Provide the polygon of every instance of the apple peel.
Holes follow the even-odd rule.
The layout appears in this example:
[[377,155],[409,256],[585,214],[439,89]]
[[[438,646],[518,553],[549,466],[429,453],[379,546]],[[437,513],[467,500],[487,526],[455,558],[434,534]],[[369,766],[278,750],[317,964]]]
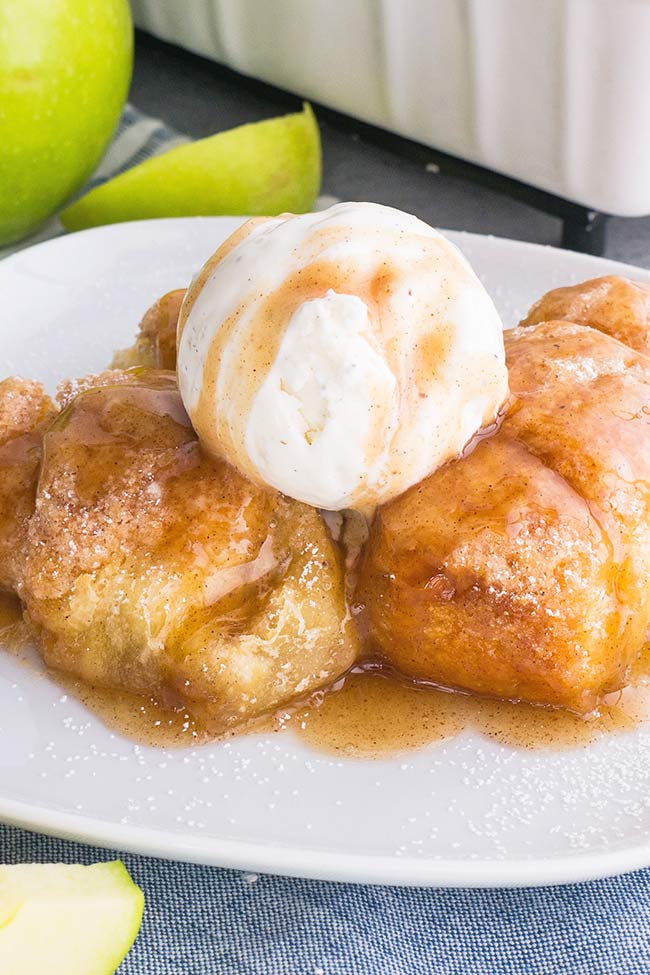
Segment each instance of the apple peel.
[[305,103],[301,112],[244,125],[177,147],[137,165],[92,190],[61,212],[61,220],[67,229],[73,231],[106,224],[149,218],[220,215],[272,215],[287,211],[305,212],[311,209],[319,190],[321,177],[321,153],[319,129],[311,107]]

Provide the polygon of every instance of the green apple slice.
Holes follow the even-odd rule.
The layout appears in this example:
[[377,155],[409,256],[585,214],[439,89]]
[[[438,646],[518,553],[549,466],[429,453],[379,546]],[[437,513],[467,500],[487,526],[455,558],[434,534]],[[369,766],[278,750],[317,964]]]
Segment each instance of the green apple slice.
[[302,112],[241,126],[177,148],[145,161],[92,190],[61,212],[61,219],[67,230],[79,230],[93,226],[145,218],[203,215],[274,215],[285,211],[306,212],[312,207],[320,186],[321,156],[318,126],[310,106],[305,104]]
[[144,902],[143,894],[132,881],[124,865],[119,860],[87,866],[60,864],[47,865],[33,864],[0,867],[0,972],[7,975],[112,975],[130,948],[140,927]]

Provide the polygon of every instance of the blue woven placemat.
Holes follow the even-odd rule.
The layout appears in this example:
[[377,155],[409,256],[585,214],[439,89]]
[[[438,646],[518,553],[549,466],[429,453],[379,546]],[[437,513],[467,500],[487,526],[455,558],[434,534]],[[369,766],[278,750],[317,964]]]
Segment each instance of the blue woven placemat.
[[[650,972],[650,918],[649,871],[641,871],[610,880],[561,887],[514,890],[445,890],[371,887],[280,878],[124,855],[125,863],[145,893],[146,907],[142,929],[135,945],[120,970],[120,975],[457,975],[636,975]],[[0,826],[0,847],[3,862],[40,861],[90,862],[115,857],[113,853]]]
[[[432,890],[369,887],[287,879],[123,855],[124,860],[146,897],[145,918],[137,943],[120,969],[120,975],[426,975],[645,975],[650,972],[650,871],[641,871],[609,880],[564,887],[504,891]],[[93,185],[184,139],[162,122],[148,117],[127,105],[114,141],[89,185]],[[0,862],[88,862],[113,858],[116,854],[0,825]],[[55,218],[36,235],[20,245],[24,247],[64,232]]]

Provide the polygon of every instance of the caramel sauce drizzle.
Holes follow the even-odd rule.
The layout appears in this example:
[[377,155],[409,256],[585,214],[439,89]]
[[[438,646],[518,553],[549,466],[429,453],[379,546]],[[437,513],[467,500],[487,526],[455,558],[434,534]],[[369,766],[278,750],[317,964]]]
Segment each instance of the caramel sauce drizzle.
[[[486,738],[514,748],[563,750],[585,746],[608,734],[628,732],[650,718],[650,643],[640,658],[627,688],[612,695],[596,714],[585,718],[565,710],[486,698],[412,682],[374,664],[354,668],[331,687],[316,691],[306,700],[228,731],[201,723],[188,708],[167,709],[153,699],[95,687],[51,670],[48,675],[63,689],[91,710],[109,729],[143,745],[164,748],[185,748],[246,734],[290,733],[316,751],[349,759],[384,759],[453,738],[469,729]],[[30,638],[29,628],[23,625],[17,601],[0,597],[0,642],[10,650],[19,651]]]
[[[565,749],[585,746],[608,734],[628,732],[650,718],[650,643],[641,655],[625,689],[609,696],[596,713],[585,718],[564,710],[487,698],[410,681],[372,662],[354,668],[330,687],[319,690],[306,699],[227,733],[227,737],[247,733],[291,733],[313,749],[351,759],[381,759],[453,738],[467,729],[510,747],[530,749]],[[188,708],[170,709],[153,699],[90,686],[81,681],[50,671],[50,677],[97,715],[106,726],[131,739],[154,747],[188,747],[224,738],[223,728],[202,724]],[[34,640],[34,632],[24,620],[17,598],[0,590],[0,645],[18,654]],[[277,345],[278,321],[284,320],[294,303],[320,292],[321,267],[312,268],[291,282],[286,291],[275,295],[260,322],[274,321]],[[516,411],[517,401],[509,402],[491,427],[479,432],[466,447],[463,456],[470,454],[485,438],[493,434],[508,413]],[[259,341],[252,352],[262,372],[269,349],[268,342],[263,343],[259,324]],[[216,383],[216,350],[206,371]],[[389,282],[379,277],[373,288],[388,287]],[[189,297],[194,297],[201,283],[200,278],[190,290]],[[165,400],[165,388],[158,393]]]

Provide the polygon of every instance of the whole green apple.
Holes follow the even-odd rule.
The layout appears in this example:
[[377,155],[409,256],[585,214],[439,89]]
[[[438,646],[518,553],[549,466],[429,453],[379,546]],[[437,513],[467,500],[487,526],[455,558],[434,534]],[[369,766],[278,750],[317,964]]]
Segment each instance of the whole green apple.
[[66,201],[88,178],[102,155],[114,131],[128,90],[133,58],[133,31],[128,0],[0,0],[0,244],[18,240],[32,231]]

